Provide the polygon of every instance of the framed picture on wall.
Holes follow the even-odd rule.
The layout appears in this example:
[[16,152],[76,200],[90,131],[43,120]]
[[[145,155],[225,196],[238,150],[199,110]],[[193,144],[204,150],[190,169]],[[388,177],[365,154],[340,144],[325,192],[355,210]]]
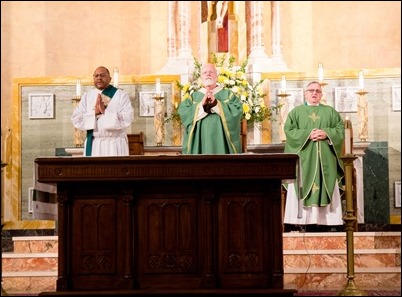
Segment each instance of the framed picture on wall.
[[54,118],[54,94],[29,94],[29,118],[32,119],[50,119]]
[[357,112],[357,103],[358,95],[355,93],[359,90],[358,89],[357,87],[339,87],[335,88],[335,109],[339,112]]
[[155,92],[139,92],[139,115],[143,117],[154,116],[154,101],[153,97],[155,96]]
[[401,85],[396,85],[398,86],[392,86],[392,110],[395,111],[401,111]]

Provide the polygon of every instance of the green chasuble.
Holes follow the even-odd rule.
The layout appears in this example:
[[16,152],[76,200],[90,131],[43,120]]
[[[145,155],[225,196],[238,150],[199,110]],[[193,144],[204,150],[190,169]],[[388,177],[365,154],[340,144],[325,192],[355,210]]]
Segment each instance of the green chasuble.
[[240,126],[242,114],[242,104],[239,98],[229,89],[215,88],[214,93],[221,115],[214,113],[209,113],[204,117],[198,120],[198,114],[201,103],[204,96],[204,89],[192,93],[191,97],[181,102],[178,111],[184,129],[183,136],[183,143],[182,150],[183,154],[230,154],[241,153],[240,130]]
[[[344,176],[343,163],[339,158],[341,156],[344,137],[344,125],[343,120],[338,112],[330,106],[320,104],[316,106],[301,105],[290,111],[286,120],[284,128],[286,135],[285,153],[295,153],[299,155],[301,164],[301,170],[302,186],[298,197],[304,200],[304,205],[309,206],[324,206],[330,204],[335,186],[339,186],[342,194],[342,181]],[[327,135],[327,139],[315,142],[309,139],[309,135],[314,128],[322,129]],[[300,191],[296,186],[296,191]],[[338,185],[335,184],[338,179]]]

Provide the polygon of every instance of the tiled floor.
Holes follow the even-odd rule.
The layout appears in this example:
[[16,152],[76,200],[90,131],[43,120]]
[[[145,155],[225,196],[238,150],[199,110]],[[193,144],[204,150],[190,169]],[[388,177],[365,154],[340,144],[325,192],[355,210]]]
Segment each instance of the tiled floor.
[[378,290],[372,289],[374,290],[366,290],[362,291],[360,290],[353,293],[362,293],[360,294],[349,294],[345,295],[340,293],[345,293],[341,290],[342,291],[328,290],[299,290],[297,294],[294,295],[297,296],[401,296],[401,290],[397,291],[398,290]]

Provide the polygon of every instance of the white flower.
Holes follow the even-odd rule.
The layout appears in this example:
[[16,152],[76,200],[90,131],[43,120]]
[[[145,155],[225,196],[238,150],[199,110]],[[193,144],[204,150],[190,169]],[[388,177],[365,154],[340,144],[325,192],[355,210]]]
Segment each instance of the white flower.
[[[231,89],[240,99],[243,105],[243,119],[245,119],[249,122],[260,122],[271,117],[273,109],[274,111],[278,107],[273,107],[269,108],[265,106],[263,89],[261,85],[263,81],[262,80],[253,86],[247,81],[247,77],[245,73],[245,68],[246,64],[245,62],[240,66],[233,66],[234,59],[233,57],[229,58],[229,67],[222,67],[217,61],[215,56],[215,64],[218,70],[218,84],[225,88]],[[202,87],[199,81],[202,66],[195,58],[193,78],[193,82],[182,85],[178,82],[177,83],[183,93],[182,101],[188,98],[191,98],[191,94]]]

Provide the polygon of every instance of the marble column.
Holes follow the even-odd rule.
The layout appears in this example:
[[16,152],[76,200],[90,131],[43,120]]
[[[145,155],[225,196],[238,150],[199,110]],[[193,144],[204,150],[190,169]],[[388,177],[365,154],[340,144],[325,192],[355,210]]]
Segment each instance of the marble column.
[[365,142],[358,142],[353,144],[353,153],[357,158],[353,163],[355,171],[355,175],[356,179],[355,178],[356,185],[355,183],[356,191],[356,204],[355,215],[357,218],[357,223],[361,224],[365,222],[364,217],[364,191],[363,168],[363,159],[366,150],[371,143]]
[[187,73],[189,69],[189,65],[192,65],[194,61],[190,44],[190,33],[191,29],[190,24],[191,19],[190,16],[190,2],[184,1],[178,1],[178,6],[179,28],[179,47],[177,60],[179,69],[182,71],[178,73]]
[[158,72],[159,74],[168,73],[168,74],[172,73],[176,73],[177,69],[176,60],[177,55],[176,28],[177,3],[178,1],[168,1],[168,22],[167,27],[168,31],[167,42],[167,61],[163,68]]
[[190,6],[191,2],[179,1],[169,1],[168,6],[168,43],[167,47],[168,55],[168,59],[165,65],[157,74],[188,74],[194,61],[190,44],[190,25],[191,19]]
[[272,45],[272,70],[281,71],[286,70],[287,66],[283,58],[281,43],[281,28],[280,23],[281,25],[280,2],[282,1],[271,1],[271,15]]
[[265,51],[265,47],[263,41],[263,2],[257,1],[250,1],[250,19],[251,31],[250,44],[251,44],[249,57],[248,58],[248,66],[249,72],[269,72],[272,67],[272,61],[267,55]]

